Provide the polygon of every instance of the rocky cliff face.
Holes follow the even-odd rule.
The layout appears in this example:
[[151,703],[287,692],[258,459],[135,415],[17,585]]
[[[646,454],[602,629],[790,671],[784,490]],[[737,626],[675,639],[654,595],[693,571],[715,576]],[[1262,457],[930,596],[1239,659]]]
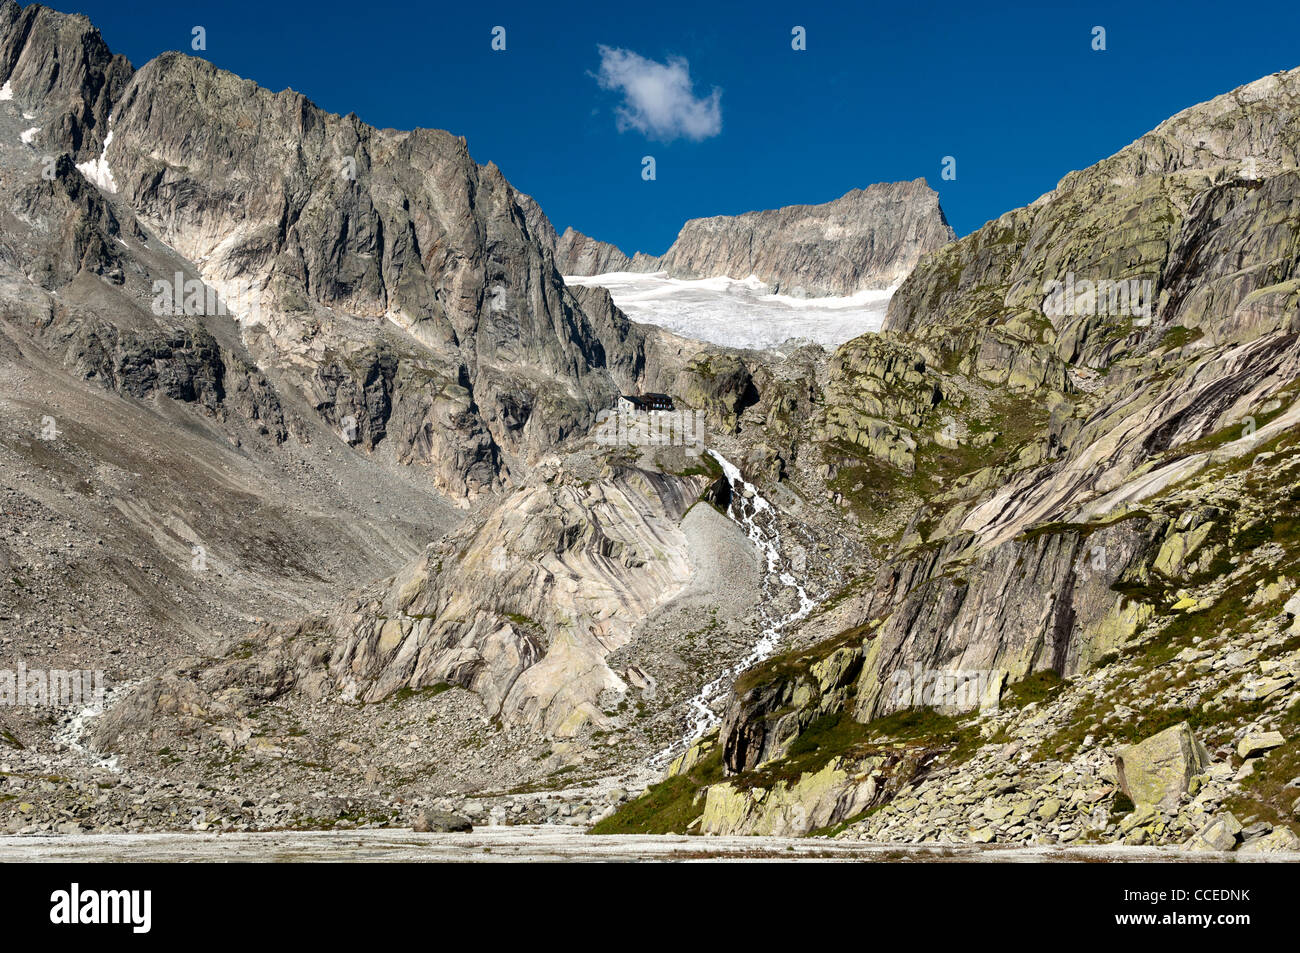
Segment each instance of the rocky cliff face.
[[272,93],[194,58],[167,53],[134,72],[122,57],[112,57],[87,21],[6,3],[0,24],[0,54],[16,102],[39,111],[41,145],[68,149],[115,208],[138,219],[148,234],[180,254],[241,320],[241,333],[257,364],[287,372],[331,425],[354,433],[368,451],[385,439],[394,458],[427,466],[441,489],[465,498],[495,485],[511,460],[525,463],[588,424],[618,391],[610,367],[636,364],[635,342],[622,326],[594,325],[561,283],[549,253],[555,236],[533,233],[546,218],[492,166],[471,161],[464,141],[439,131],[381,132],[350,118],[327,115],[295,92]]
[[671,248],[658,260],[656,270],[667,270],[673,277],[696,278],[723,274],[737,279],[755,275],[779,293],[816,295],[849,295],[861,290],[890,288],[909,274],[921,257],[952,240],[954,235],[939,206],[937,195],[921,178],[911,182],[883,183],[852,191],[832,202],[687,221]]
[[378,600],[350,608],[330,621],[339,641],[330,668],[345,695],[375,702],[404,687],[416,689],[447,682],[471,689],[483,699],[490,715],[554,736],[570,737],[585,725],[608,728],[605,712],[621,703],[631,687],[605,663],[606,656],[627,643],[639,621],[683,589],[690,577],[690,561],[678,522],[703,489],[703,479],[677,479],[629,469],[584,486],[562,479],[518,491],[467,537],[448,540],[401,574]]
[[742,279],[755,275],[777,293],[814,296],[850,295],[860,290],[892,288],[910,273],[922,256],[953,240],[954,234],[938,204],[938,195],[921,178],[910,182],[873,184],[821,205],[799,205],[735,215],[688,220],[670,249],[659,258],[638,253],[631,259],[613,246],[568,229],[556,244],[556,260],[563,274],[585,276],[613,271],[666,272],[672,277],[689,279],[722,276]]
[[[1109,589],[1147,543],[1143,521],[1090,539],[1108,555],[1107,569],[1090,573],[1089,584],[1100,583],[1091,608],[1076,602],[1077,567],[1088,562],[1066,534],[1048,534],[1059,552],[1044,552],[1042,536],[1026,552],[1025,533],[1053,523],[1096,525],[1117,519],[1205,465],[1206,458],[1175,449],[1245,420],[1290,384],[1300,369],[1290,352],[1298,326],[1294,302],[1296,211],[1297,73],[1267,79],[1182,114],[1099,166],[1067,177],[1054,192],[926,259],[892,301],[887,328],[935,379],[942,402],[901,415],[862,383],[888,378],[864,363],[837,365],[844,390],[866,392],[870,412],[855,430],[864,434],[902,424],[903,439],[945,453],[944,445],[993,467],[967,474],[959,486],[930,498],[904,535],[900,566],[880,581],[866,612],[883,620],[865,667],[881,680],[920,659],[923,667],[965,659],[958,668],[1005,668],[1014,677],[1043,666],[1064,675],[1113,648],[1107,628],[1123,601]],[[1043,288],[1059,275],[1061,281],[1149,281],[1152,307],[1114,314],[1105,299],[1056,315]],[[995,420],[981,408],[984,384],[1030,397],[1021,420]],[[889,712],[866,684],[857,702],[861,718]],[[1011,459],[996,452],[1011,433],[1031,438]],[[875,438],[856,444],[898,466],[892,449]],[[963,644],[972,632],[985,639],[983,659],[966,658]],[[1245,454],[1268,436],[1251,429],[1239,451]],[[1032,590],[1014,595],[1003,580],[1023,580]],[[1266,171],[1249,178],[1241,172],[1247,159]],[[1027,428],[1036,403],[1042,430]],[[1015,659],[1028,648],[1039,660]],[[995,600],[981,608],[980,589]]]
[[133,69],[124,57],[112,53],[85,16],[66,16],[36,4],[21,9],[15,1],[0,5],[0,77],[16,103],[41,103],[49,112],[43,140],[82,159],[99,154],[108,132],[108,119],[113,103],[129,80]]

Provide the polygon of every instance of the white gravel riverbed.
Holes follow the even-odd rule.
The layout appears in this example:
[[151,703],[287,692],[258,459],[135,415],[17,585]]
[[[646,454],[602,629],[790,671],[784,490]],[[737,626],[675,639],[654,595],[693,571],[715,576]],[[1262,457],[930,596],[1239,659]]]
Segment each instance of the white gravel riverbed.
[[1300,861],[1300,854],[1278,854],[1254,857],[1187,852],[1174,848],[1141,848],[1121,846],[1016,848],[989,846],[922,847],[813,839],[762,837],[702,837],[671,835],[591,835],[570,826],[520,826],[483,827],[468,834],[421,834],[400,830],[372,830],[352,832],[279,832],[271,833],[0,836],[0,862],[495,862],[706,861],[1013,862],[1074,861],[1159,862],[1233,860]]

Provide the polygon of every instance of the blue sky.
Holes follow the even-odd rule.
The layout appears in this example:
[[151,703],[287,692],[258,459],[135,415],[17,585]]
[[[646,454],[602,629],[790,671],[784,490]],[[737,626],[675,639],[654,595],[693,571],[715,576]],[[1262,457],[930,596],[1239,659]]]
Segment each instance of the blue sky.
[[[207,50],[196,54],[272,89],[293,87],[332,112],[353,112],[377,127],[440,127],[465,136],[477,161],[495,161],[516,187],[535,196],[561,231],[567,224],[625,249],[662,253],[687,218],[829,200],[856,186],[923,176],[936,188],[953,227],[961,235],[1047,191],[1066,173],[1109,155],[1175,112],[1268,73],[1300,65],[1300,3],[1263,0],[1234,8],[1203,2],[1050,3],[806,2],[491,3],[314,2],[54,0],[52,7],[91,16],[111,47],[140,65],[167,48],[189,52],[194,25],[206,28]],[[642,156],[656,157],[656,180],[642,180]],[[506,51],[491,50],[493,27],[505,26]],[[806,51],[790,48],[795,25],[806,28]],[[1095,25],[1106,28],[1106,51],[1091,49]],[[939,178],[944,156],[956,159],[956,179]]]

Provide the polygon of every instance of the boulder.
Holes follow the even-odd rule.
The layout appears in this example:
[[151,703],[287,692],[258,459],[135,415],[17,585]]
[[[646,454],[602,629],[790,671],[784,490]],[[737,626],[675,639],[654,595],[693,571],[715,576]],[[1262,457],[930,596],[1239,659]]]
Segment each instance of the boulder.
[[1288,828],[1280,827],[1274,829],[1271,833],[1255,839],[1241,847],[1240,853],[1274,853],[1292,851],[1300,851],[1300,838]]
[[1236,845],[1242,826],[1232,813],[1225,812],[1214,817],[1195,835],[1186,844],[1187,849],[1203,851],[1228,851],[1233,849]]
[[1148,804],[1171,811],[1177,808],[1181,796],[1186,793],[1192,777],[1203,772],[1209,761],[1208,752],[1194,736],[1188,723],[1183,722],[1134,745],[1122,749],[1114,756],[1117,778],[1122,789],[1135,805]]
[[1278,731],[1247,733],[1239,742],[1237,748],[1238,755],[1243,759],[1253,757],[1284,744],[1286,740]]
[[469,832],[473,830],[473,825],[469,818],[454,812],[437,810],[421,810],[413,820],[412,830],[417,833],[430,833]]
[[739,416],[744,409],[758,400],[758,394],[749,368],[735,355],[706,353],[695,357],[678,373],[673,390],[674,394],[680,395],[687,405],[704,411],[709,424],[730,433],[736,433]]

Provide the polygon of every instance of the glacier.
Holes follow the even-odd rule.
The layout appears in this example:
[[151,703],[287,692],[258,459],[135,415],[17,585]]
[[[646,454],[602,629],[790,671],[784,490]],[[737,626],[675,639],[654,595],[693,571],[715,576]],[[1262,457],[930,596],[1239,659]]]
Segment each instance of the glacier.
[[769,287],[754,275],[742,280],[726,277],[698,279],[672,279],[665,273],[612,272],[593,276],[564,276],[566,284],[606,287],[616,305],[634,321],[656,325],[679,335],[723,346],[762,349],[793,343],[814,343],[833,348],[863,333],[879,331],[895,287],[860,291],[851,296],[814,298],[770,293]]

